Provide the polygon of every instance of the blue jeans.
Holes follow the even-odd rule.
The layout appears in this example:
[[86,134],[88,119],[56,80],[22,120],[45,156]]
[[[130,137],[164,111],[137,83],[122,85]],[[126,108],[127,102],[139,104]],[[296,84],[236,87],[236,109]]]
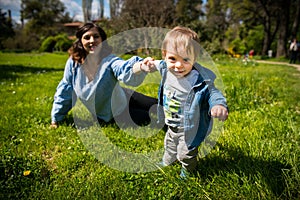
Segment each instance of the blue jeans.
[[114,119],[107,123],[100,119],[97,120],[103,125],[103,124],[107,124],[118,123],[119,126],[125,127],[129,127],[144,126],[149,124],[151,120],[150,115],[152,114],[156,114],[158,100],[155,98],[148,96],[142,94],[127,88],[123,88],[125,92],[127,99],[128,105],[122,113],[117,116],[114,117]]

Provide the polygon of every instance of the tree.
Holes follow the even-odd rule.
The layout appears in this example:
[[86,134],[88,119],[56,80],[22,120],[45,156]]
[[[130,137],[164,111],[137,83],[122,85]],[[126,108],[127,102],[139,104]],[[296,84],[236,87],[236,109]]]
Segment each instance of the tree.
[[[298,31],[300,15],[299,13],[300,5],[300,0],[279,0],[275,1],[271,0],[242,0],[244,1],[236,0],[227,0],[228,6],[231,10],[230,17],[235,20],[230,23],[237,23],[244,24],[248,31],[249,32],[254,28],[259,25],[263,25],[263,30],[264,36],[262,42],[262,47],[259,52],[263,55],[267,55],[268,50],[272,49],[276,51],[276,57],[287,56],[287,42],[289,37],[294,37]],[[226,0],[222,1],[225,2]]]
[[2,41],[10,37],[12,37],[16,34],[15,33],[13,29],[12,20],[10,14],[10,10],[8,11],[9,15],[8,17],[6,16],[7,14],[5,11],[4,14],[0,8],[0,31],[1,29],[0,36],[0,49],[2,49],[3,48]]
[[83,13],[84,21],[85,22],[91,21],[91,14],[92,0],[82,0],[82,9]]
[[98,10],[100,11],[99,16],[101,20],[104,16],[104,0],[99,0],[100,9]]
[[288,39],[288,32],[289,22],[290,4],[290,0],[278,0],[278,10],[279,10],[281,14],[278,17],[279,24],[278,35],[277,44],[276,57],[286,57],[287,55],[287,48],[286,43]]
[[[175,9],[173,0],[146,0],[148,1],[140,0],[126,0],[123,5],[119,19],[121,23],[125,26],[125,29],[153,26],[158,27],[164,27],[173,24],[175,18],[174,17]],[[158,6],[148,6],[150,5],[160,5]]]
[[65,7],[63,3],[59,0],[21,0],[21,14],[22,19],[27,20],[26,27],[28,34],[34,34],[40,37],[51,35],[55,35],[62,30],[62,23],[66,22],[71,20],[68,13],[65,13]]
[[125,0],[109,0],[110,13],[110,17],[113,19],[118,16],[119,16],[121,12],[122,6],[123,5]]
[[[140,28],[134,32],[125,32],[124,34],[128,33],[129,35],[125,37],[120,38],[119,40],[114,42],[114,46],[125,46],[127,49],[123,51],[133,51],[138,49],[145,52],[147,55],[150,51],[149,48],[153,43],[157,44],[158,38],[149,37],[149,34],[152,35],[158,32],[150,33],[143,27],[167,27],[173,25],[175,14],[175,8],[173,0],[126,0],[122,2],[121,11],[119,15],[115,15],[112,19],[111,24],[116,33],[133,29]],[[142,48],[135,46],[138,44],[143,44]],[[152,5],[160,5],[158,6],[150,6]],[[120,3],[120,1],[113,1],[116,2]],[[113,10],[117,8],[114,6]],[[151,39],[155,39],[152,42]]]
[[184,25],[192,22],[193,21],[199,20],[201,16],[204,16],[204,11],[203,13],[202,7],[203,1],[201,0],[178,0],[176,4],[176,21],[178,24],[182,24]]
[[300,17],[300,0],[294,0],[291,5],[293,9],[290,16],[291,18],[292,23],[291,34],[292,37],[296,37],[299,29]]
[[[84,22],[92,21],[92,4],[93,0],[82,0],[82,10],[83,12]],[[104,16],[104,0],[99,0],[99,12],[97,17],[98,19],[102,19]]]
[[225,1],[217,0],[208,0],[206,7],[206,18],[205,29],[207,37],[206,36],[207,41],[213,43],[213,47],[214,46],[219,48],[209,48],[212,50],[211,53],[215,52],[219,52],[224,45],[226,31],[227,31],[231,23],[229,16],[230,12],[228,12],[229,8],[227,3]]

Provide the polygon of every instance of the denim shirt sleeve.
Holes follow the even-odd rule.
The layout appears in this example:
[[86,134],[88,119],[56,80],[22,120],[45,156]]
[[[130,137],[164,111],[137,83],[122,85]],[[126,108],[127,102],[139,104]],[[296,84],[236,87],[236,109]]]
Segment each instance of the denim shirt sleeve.
[[209,101],[208,99],[209,105],[209,114],[213,106],[217,105],[221,105],[228,109],[227,102],[226,104],[226,99],[223,95],[221,91],[216,88],[213,83],[209,83],[208,87],[210,96],[209,97]]
[[127,85],[133,86],[137,86],[141,84],[145,78],[145,75],[146,77],[147,73],[143,72],[135,74],[133,72],[133,65],[137,62],[139,62],[143,60],[144,59],[137,56],[134,56],[127,60],[122,60],[121,58],[117,57],[113,58],[111,61],[111,67],[116,78],[120,81],[121,81]]
[[216,78],[216,75],[210,70],[202,66],[201,66],[197,63],[196,62],[196,67],[200,73],[204,80],[208,86],[209,94],[208,100],[209,106],[209,113],[213,106],[217,105],[221,105],[227,108],[228,109],[227,103],[225,98],[220,90],[216,88],[214,82]]
[[72,70],[74,62],[70,57],[66,63],[63,78],[58,85],[54,96],[54,100],[51,113],[51,119],[52,121],[57,122],[62,121],[65,116],[70,110],[72,107],[72,95],[73,91],[72,78]]

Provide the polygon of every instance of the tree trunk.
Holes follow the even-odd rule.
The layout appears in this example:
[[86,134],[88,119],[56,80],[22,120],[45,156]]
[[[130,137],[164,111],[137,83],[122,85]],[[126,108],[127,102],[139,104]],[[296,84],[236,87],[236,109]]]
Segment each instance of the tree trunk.
[[296,0],[296,12],[294,16],[294,21],[292,27],[292,37],[296,37],[299,27],[300,13],[300,0]]
[[264,37],[263,44],[262,53],[263,57],[265,55],[267,55],[268,51],[270,48],[270,42],[271,38],[270,27],[271,27],[269,18],[267,15],[266,20],[266,22],[264,24]]
[[104,0],[99,0],[100,10],[99,17],[101,20],[104,16]]
[[84,19],[84,23],[85,22],[91,21],[91,10],[92,0],[82,0],[82,7]]
[[124,0],[109,0],[110,13],[110,17],[113,18],[117,17],[117,15],[118,17],[121,11],[123,3],[124,5]]
[[288,39],[288,32],[289,18],[290,4],[290,0],[284,0],[279,3],[280,8],[279,21],[279,32],[278,36],[277,45],[276,57],[278,58],[283,56],[284,57],[288,56],[287,55],[287,50],[286,43]]

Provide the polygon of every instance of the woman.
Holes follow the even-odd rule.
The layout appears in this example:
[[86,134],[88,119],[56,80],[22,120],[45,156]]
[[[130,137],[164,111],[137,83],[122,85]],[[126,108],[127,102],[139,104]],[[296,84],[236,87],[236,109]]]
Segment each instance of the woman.
[[[127,85],[136,86],[142,83],[147,73],[151,68],[146,65],[151,58],[147,58],[143,59],[139,57],[134,56],[126,61],[112,54],[112,48],[106,43],[107,36],[103,29],[93,23],[85,23],[76,32],[76,39],[69,51],[70,56],[66,63],[63,78],[57,87],[51,113],[51,128],[57,128],[59,122],[63,120],[65,116],[71,109],[74,104],[72,104],[72,97],[73,92],[89,110],[97,115],[98,121],[105,124],[117,121],[126,124],[133,121],[136,125],[147,125],[150,121],[149,110],[153,105],[157,104],[157,99],[143,95],[128,89],[122,88],[119,84],[119,80]],[[128,120],[128,113],[129,113],[132,120]]]

